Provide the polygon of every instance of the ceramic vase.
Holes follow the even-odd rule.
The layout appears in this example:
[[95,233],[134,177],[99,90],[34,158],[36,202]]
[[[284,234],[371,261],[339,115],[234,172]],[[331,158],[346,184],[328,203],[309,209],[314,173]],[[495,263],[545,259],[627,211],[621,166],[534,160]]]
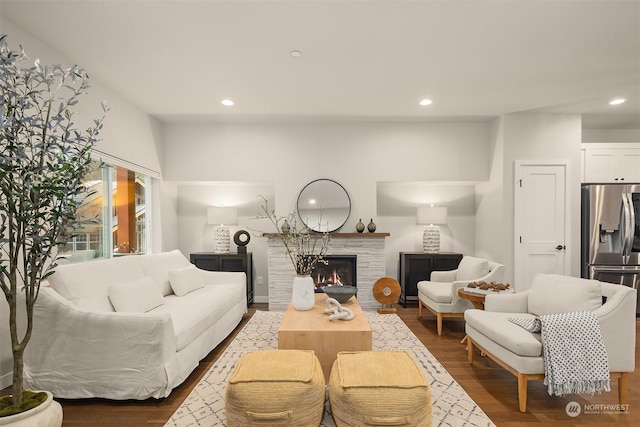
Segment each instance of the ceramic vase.
[[293,307],[297,310],[302,311],[310,310],[315,304],[315,288],[312,276],[296,276],[293,283],[292,302]]
[[365,226],[361,219],[359,219],[359,221],[356,225],[356,230],[358,233],[362,233],[365,229]]
[[0,417],[0,426],[23,427],[61,427],[63,419],[63,413],[61,405],[57,401],[53,400],[53,395],[47,391],[47,398],[43,403],[32,409],[15,415],[4,417]]
[[368,231],[372,233],[375,232],[376,228],[377,228],[375,223],[374,223],[372,219],[371,218],[370,222],[367,227]]

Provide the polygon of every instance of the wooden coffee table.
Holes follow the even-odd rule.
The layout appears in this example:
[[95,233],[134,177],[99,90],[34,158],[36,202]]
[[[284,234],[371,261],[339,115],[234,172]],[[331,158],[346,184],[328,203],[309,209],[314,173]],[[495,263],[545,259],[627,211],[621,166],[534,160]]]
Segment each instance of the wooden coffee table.
[[370,326],[355,297],[342,305],[354,311],[354,319],[349,321],[341,320],[329,320],[328,315],[323,313],[326,308],[327,295],[322,293],[315,294],[316,302],[313,308],[307,311],[299,311],[294,309],[290,303],[278,331],[278,349],[295,349],[314,350],[322,367],[326,382],[328,382],[332,366],[337,357],[337,353],[341,351],[372,351],[372,332]]

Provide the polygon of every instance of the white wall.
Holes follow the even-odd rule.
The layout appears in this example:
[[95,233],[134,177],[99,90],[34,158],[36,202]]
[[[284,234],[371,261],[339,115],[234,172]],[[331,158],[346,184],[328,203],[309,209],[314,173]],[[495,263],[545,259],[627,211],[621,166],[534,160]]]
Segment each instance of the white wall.
[[505,222],[505,217],[508,213],[504,199],[504,171],[503,166],[504,154],[503,117],[493,121],[491,126],[490,161],[489,180],[476,186],[476,201],[475,232],[476,240],[475,251],[477,256],[493,260],[506,265],[507,252],[504,248],[512,246],[508,234],[504,232]]
[[[477,226],[485,229],[478,235],[477,246],[481,248],[491,248],[492,252],[500,249],[491,240],[496,236],[501,236],[501,255],[497,256],[505,265],[505,279],[513,284],[514,248],[515,243],[514,230],[514,166],[516,160],[565,160],[569,162],[570,174],[567,178],[571,190],[567,195],[569,202],[569,230],[570,240],[565,245],[570,248],[571,275],[580,276],[579,258],[580,254],[580,169],[581,119],[579,114],[511,114],[500,118],[499,127],[495,132],[497,147],[502,146],[503,153],[502,158],[495,156],[494,161],[502,170],[502,190],[498,187],[500,180],[497,176],[482,187],[483,194],[497,202],[502,198],[502,206],[497,210],[501,210],[502,220],[499,224],[494,221],[483,222],[488,219],[488,206],[483,208],[482,215],[478,217]],[[494,150],[494,154],[499,154],[499,150]]]
[[[75,118],[79,128],[84,129],[92,120],[101,116],[100,100],[106,100],[111,109],[107,116],[100,136],[101,140],[96,146],[98,150],[124,160],[132,167],[137,165],[160,173],[160,154],[157,149],[163,146],[158,140],[160,135],[160,125],[119,95],[92,79],[89,94],[81,97]],[[8,35],[8,43],[15,51],[21,44],[31,59],[39,58],[43,64],[60,64],[70,66],[78,62],[71,58],[66,58],[42,42],[34,38],[4,19],[0,18],[0,24],[3,33]],[[8,330],[8,305],[3,297],[0,302],[0,389],[11,384],[12,360]],[[156,212],[162,212],[167,219],[163,224],[167,231],[167,235],[171,236],[171,230],[176,230],[175,219],[172,221],[170,191],[164,188],[157,192],[160,197],[169,197],[165,200],[155,200],[158,205]],[[176,239],[171,239],[162,247],[166,250],[175,249]],[[156,238],[164,233],[153,230],[152,232]],[[154,250],[158,249],[157,242],[154,242]],[[87,69],[88,74],[92,76],[92,70]]]
[[583,129],[582,136],[582,142],[587,143],[600,143],[604,142],[619,143],[635,143],[640,142],[640,129]]
[[[317,178],[331,178],[342,184],[350,195],[353,210],[341,232],[353,232],[360,217],[367,224],[371,218],[378,225],[377,231],[392,233],[386,242],[386,275],[397,277],[398,251],[420,251],[422,227],[415,224],[415,210],[417,206],[433,201],[432,197],[442,194],[432,184],[445,182],[459,184],[454,192],[466,194],[467,202],[446,201],[458,207],[450,208],[448,224],[442,227],[442,250],[472,253],[475,245],[473,184],[487,180],[489,175],[489,148],[490,124],[474,122],[448,123],[345,123],[304,123],[164,124],[164,179],[182,183],[178,186],[180,251],[187,253],[212,249],[205,218],[207,203],[211,203],[211,196],[221,196],[226,190],[221,181],[257,183],[268,183],[273,189],[277,215],[284,215],[294,211],[298,194],[305,184]],[[265,287],[256,287],[256,296],[265,295],[268,277],[266,269],[266,246],[261,246],[256,236],[249,244],[249,250],[254,253],[255,275],[265,277]],[[379,189],[397,183],[394,200]],[[188,187],[193,182],[212,187],[205,193]],[[239,190],[241,195],[253,191],[253,199],[263,191],[258,187]],[[182,202],[194,204],[183,211]],[[238,227],[252,228],[251,224],[239,223]],[[272,232],[268,224],[262,231]],[[377,199],[385,194],[382,204]],[[447,190],[452,195],[453,186]],[[245,202],[240,206],[247,209]]]

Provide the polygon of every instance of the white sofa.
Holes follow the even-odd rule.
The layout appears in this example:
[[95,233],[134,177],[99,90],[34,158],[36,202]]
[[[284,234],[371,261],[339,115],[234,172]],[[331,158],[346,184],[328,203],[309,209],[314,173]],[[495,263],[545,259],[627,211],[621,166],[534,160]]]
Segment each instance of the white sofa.
[[527,381],[544,379],[545,364],[541,332],[531,332],[509,320],[509,318],[530,319],[549,314],[591,311],[597,319],[608,358],[608,365],[612,378],[618,378],[618,391],[620,404],[626,404],[629,373],[635,369],[636,312],[636,290],[629,287],[567,276],[548,274],[536,274],[529,290],[513,294],[487,295],[485,302],[485,310],[471,309],[464,312],[469,364],[473,364],[473,348],[477,347],[490,358],[518,378],[519,410],[525,413],[527,398]]
[[204,357],[235,329],[247,310],[245,273],[214,272],[197,269],[178,251],[156,254],[136,255],[58,266],[55,273],[49,277],[49,286],[43,286],[34,309],[34,326],[32,338],[25,352],[25,386],[30,389],[50,390],[56,398],[85,398],[132,399],[163,398],[186,379]]

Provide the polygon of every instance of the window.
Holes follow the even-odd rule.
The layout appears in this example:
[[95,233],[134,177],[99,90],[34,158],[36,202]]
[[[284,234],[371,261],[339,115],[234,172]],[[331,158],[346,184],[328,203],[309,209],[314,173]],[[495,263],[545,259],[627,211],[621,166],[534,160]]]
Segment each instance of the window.
[[[75,232],[73,237],[62,250],[62,257],[68,262],[75,262],[96,258],[104,258],[129,254],[140,254],[148,252],[149,242],[149,228],[147,211],[150,199],[150,177],[141,173],[133,171],[121,166],[116,166],[105,163],[101,164],[96,160],[94,169],[82,180],[86,188],[85,198],[78,210],[78,218],[81,223]],[[78,252],[82,252],[84,256],[79,256]]]
[[113,213],[111,221],[112,242],[114,254],[143,253],[147,252],[146,232],[147,228],[146,223],[147,177],[143,174],[132,171],[119,166],[109,168],[109,174],[111,186]]

